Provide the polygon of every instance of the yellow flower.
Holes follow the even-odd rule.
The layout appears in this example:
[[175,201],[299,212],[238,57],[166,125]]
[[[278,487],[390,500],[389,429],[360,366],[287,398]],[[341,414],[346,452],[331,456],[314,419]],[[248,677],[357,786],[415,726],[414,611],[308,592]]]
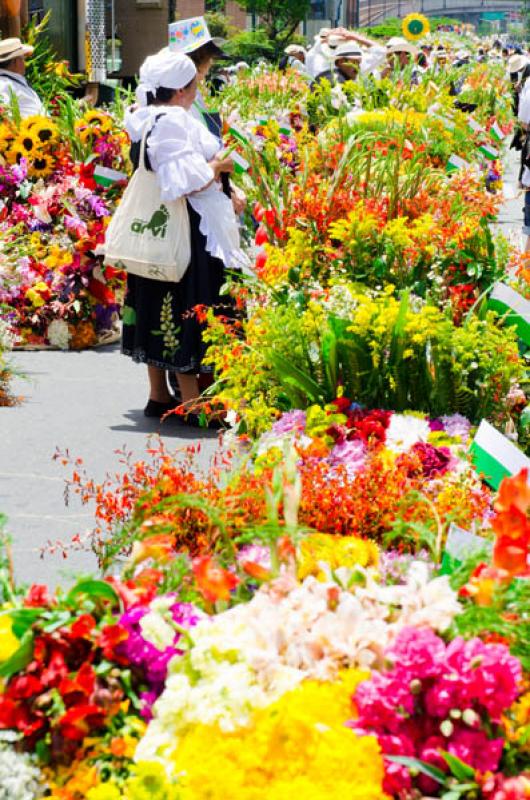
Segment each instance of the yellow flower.
[[28,159],[32,158],[39,150],[40,144],[34,137],[32,133],[28,131],[28,132],[19,134],[19,135],[14,141],[13,146],[19,149],[23,152]]
[[181,776],[179,786],[181,800],[227,800],[290,800],[298,795],[313,800],[327,800],[332,797],[354,800],[387,800],[381,786],[384,772],[378,743],[374,737],[356,735],[343,724],[352,716],[350,697],[358,683],[367,677],[366,673],[353,670],[344,673],[339,680],[332,683],[306,682],[267,708],[256,712],[251,725],[232,733],[226,733],[214,726],[200,725],[192,727],[180,741],[175,754],[175,771]]
[[86,800],[121,800],[122,795],[118,787],[111,783],[103,783],[90,789],[89,790],[86,796]]
[[39,281],[32,287],[26,291],[25,296],[31,303],[35,308],[43,306],[46,302],[44,298],[42,293],[46,294],[50,291],[48,286],[45,282]]
[[326,579],[326,575],[321,566],[323,561],[333,570],[342,567],[352,568],[356,566],[368,567],[377,565],[379,556],[377,545],[373,542],[353,536],[344,537],[318,533],[309,535],[300,543],[298,562],[298,578],[302,580],[309,575],[313,575],[320,580]]
[[46,177],[53,172],[55,164],[54,158],[46,153],[42,152],[43,153],[36,153],[30,163],[29,173],[31,177],[39,178]]
[[[139,762],[135,769],[135,775],[129,778],[126,783],[126,794],[127,800],[153,800],[156,798],[164,798],[164,800],[180,800],[180,794],[175,786],[169,780],[164,766],[157,762]],[[204,798],[208,795],[202,795]]]
[[416,13],[411,13],[404,18],[402,25],[402,32],[404,37],[412,41],[417,40],[427,35],[430,31],[430,27],[429,20],[424,15]]
[[0,617],[0,662],[3,662],[9,659],[18,649],[20,645],[20,641],[14,634],[12,628],[12,620],[9,614],[2,614]]
[[52,122],[46,120],[35,125],[32,130],[32,135],[38,143],[40,147],[48,147],[54,144],[59,139],[59,132],[57,126]]

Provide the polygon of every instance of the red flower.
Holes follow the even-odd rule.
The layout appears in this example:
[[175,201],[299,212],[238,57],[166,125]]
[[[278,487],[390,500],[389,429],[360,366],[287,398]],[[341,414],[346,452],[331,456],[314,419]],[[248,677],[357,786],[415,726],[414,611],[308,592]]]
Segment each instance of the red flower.
[[218,600],[229,600],[231,591],[238,585],[239,579],[236,575],[220,567],[208,556],[200,556],[192,560],[192,568],[200,591],[205,599],[209,602],[214,602]]
[[104,711],[96,705],[88,703],[89,704],[78,705],[68,710],[59,720],[59,724],[63,738],[75,741],[81,741],[90,733],[103,725],[105,717]]
[[50,605],[50,599],[47,586],[39,584],[32,584],[24,601],[24,606],[29,607],[41,607]]
[[88,614],[83,614],[73,623],[70,629],[70,636],[73,638],[89,638],[90,633],[91,633],[96,625],[96,621],[92,615]]
[[59,691],[67,708],[90,699],[96,687],[96,675],[93,667],[85,662],[73,678],[67,678],[62,681],[59,686]]
[[102,629],[99,640],[99,646],[102,650],[105,658],[121,663],[120,658],[116,655],[115,650],[119,644],[127,640],[129,635],[126,628],[118,624],[113,625],[107,625]]
[[44,687],[41,681],[32,675],[23,675],[25,674],[14,677],[9,683],[8,693],[11,698],[16,699],[27,699],[42,692]]

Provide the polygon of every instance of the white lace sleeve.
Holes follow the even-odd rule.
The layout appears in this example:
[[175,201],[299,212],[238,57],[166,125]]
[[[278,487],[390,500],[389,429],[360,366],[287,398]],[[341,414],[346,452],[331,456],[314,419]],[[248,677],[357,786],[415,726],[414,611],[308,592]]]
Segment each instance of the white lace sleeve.
[[152,168],[157,175],[161,191],[162,199],[170,201],[201,190],[213,180],[214,174],[204,155],[197,137],[192,136],[194,122],[183,109],[175,109],[161,117],[156,123],[148,143],[148,154]]

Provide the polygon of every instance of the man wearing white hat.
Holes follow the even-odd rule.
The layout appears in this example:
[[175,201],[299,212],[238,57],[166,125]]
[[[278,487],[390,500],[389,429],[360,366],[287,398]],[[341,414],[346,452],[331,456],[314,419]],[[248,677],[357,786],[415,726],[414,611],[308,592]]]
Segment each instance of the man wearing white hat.
[[0,39],[0,101],[9,104],[11,100],[15,95],[20,111],[21,117],[45,114],[43,105],[38,95],[29,85],[25,77],[25,58],[33,53],[33,47],[22,43],[18,38]]
[[330,55],[333,59],[333,66],[329,69],[323,72],[316,77],[317,83],[323,80],[327,80],[333,84],[342,84],[348,81],[352,81],[356,80],[360,72],[363,55],[362,51],[359,45],[352,41],[344,42],[334,49]]

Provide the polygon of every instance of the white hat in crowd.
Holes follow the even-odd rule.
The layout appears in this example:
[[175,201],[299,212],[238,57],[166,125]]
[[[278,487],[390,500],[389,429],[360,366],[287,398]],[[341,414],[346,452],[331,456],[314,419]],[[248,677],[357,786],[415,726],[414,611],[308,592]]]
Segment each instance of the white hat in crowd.
[[363,56],[363,53],[359,45],[354,42],[345,42],[337,47],[334,53],[335,59],[346,58],[361,60]]
[[18,57],[26,57],[30,55],[34,52],[34,48],[29,45],[23,44],[19,38],[9,38],[0,40],[0,63],[5,62]]
[[418,48],[403,37],[396,36],[390,38],[386,46],[388,54],[404,52],[414,56],[418,55]]
[[508,60],[507,65],[509,73],[516,73],[522,71],[526,66],[528,62],[525,56],[521,54],[513,54]]
[[137,89],[137,99],[141,106],[147,105],[147,94],[156,93],[157,89],[164,88],[177,90],[186,87],[193,80],[197,73],[196,67],[191,59],[182,53],[178,53],[163,49],[158,53],[147,57],[140,69],[139,74],[140,83]]

